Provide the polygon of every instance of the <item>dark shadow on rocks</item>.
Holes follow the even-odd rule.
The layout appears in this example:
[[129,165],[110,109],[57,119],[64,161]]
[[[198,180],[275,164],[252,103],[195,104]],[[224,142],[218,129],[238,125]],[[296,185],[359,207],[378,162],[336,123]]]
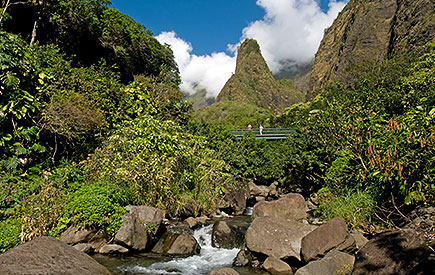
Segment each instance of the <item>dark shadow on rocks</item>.
[[429,257],[430,253],[426,245],[423,237],[414,230],[400,230],[396,231],[387,231],[376,236],[365,245],[356,255],[356,258],[353,275],[366,274],[435,274],[429,270],[434,271],[434,260]]

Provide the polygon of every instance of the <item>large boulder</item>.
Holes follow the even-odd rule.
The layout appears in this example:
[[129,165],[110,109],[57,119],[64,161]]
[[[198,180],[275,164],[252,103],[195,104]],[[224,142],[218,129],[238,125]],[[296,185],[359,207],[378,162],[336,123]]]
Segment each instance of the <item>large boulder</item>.
[[219,203],[219,209],[223,209],[226,212],[232,214],[239,215],[243,214],[246,207],[246,201],[249,197],[249,192],[248,187],[244,184],[240,184],[235,186],[229,185],[225,185],[225,194]]
[[315,230],[310,233],[302,239],[302,244],[301,253],[303,257],[304,261],[308,262],[319,258],[326,254],[327,252],[341,244],[345,241],[349,234],[346,224],[343,219],[337,217],[323,224]]
[[[310,262],[310,263],[296,271],[295,275],[319,275],[342,274],[351,274],[354,265],[355,257],[346,253],[334,250],[330,252],[324,257],[320,260]],[[371,274],[370,272],[365,274]]]
[[114,242],[123,246],[136,250],[143,250],[147,247],[148,239],[148,233],[147,229],[136,217],[128,213],[122,216],[122,225],[115,236]]
[[269,257],[264,261],[263,266],[263,268],[271,274],[274,275],[292,275],[293,273],[292,269],[288,264],[281,260],[277,259],[273,257]]
[[93,250],[97,250],[103,246],[107,243],[105,234],[101,231],[95,229],[91,229],[84,227],[74,225],[67,228],[68,229],[61,234],[60,240],[68,244],[72,245],[82,243],[90,243]]
[[260,202],[256,204],[253,209],[252,218],[253,220],[259,217],[271,216],[287,220],[301,220],[306,219],[307,215],[306,210],[306,203],[302,195],[293,193],[291,193],[277,200],[268,202],[266,201]]
[[14,248],[0,256],[0,274],[16,275],[20,275],[24,274],[31,275],[57,274],[74,275],[78,274],[83,275],[110,275],[110,272],[103,266],[86,254],[77,250],[61,241],[50,237],[41,237]]
[[312,231],[316,227],[292,220],[285,220],[275,217],[267,216],[265,217],[260,217],[254,220],[246,232],[246,245],[249,250],[254,252],[263,254],[268,256],[272,256],[278,259],[296,258],[297,260],[301,260],[300,256],[301,242],[302,238]]
[[[435,262],[429,263],[428,257],[430,253],[426,248],[424,237],[416,231],[411,229],[404,230],[388,231],[376,236],[372,239],[363,247],[359,251],[356,255],[356,259],[353,274],[357,275],[364,274],[394,274],[398,275],[405,274],[435,274]],[[427,273],[421,273],[424,269]]]
[[199,244],[193,236],[189,234],[178,234],[174,233],[166,232],[160,239],[157,243],[152,250],[152,252],[159,254],[174,256],[191,256],[197,254],[199,254],[200,248]]
[[246,231],[248,227],[243,224],[234,223],[223,221],[216,221],[213,227],[212,234],[212,247],[227,248],[227,249],[234,248],[242,248],[244,245],[244,239]]
[[92,230],[87,228],[83,228],[75,225],[69,227],[61,234],[60,239],[62,241],[68,244],[85,243],[86,243],[92,239],[92,238],[97,232],[96,230]]
[[146,226],[148,230],[151,234],[155,234],[161,225],[163,220],[163,213],[160,209],[148,206],[127,206],[126,208],[132,216],[136,217],[138,221]]

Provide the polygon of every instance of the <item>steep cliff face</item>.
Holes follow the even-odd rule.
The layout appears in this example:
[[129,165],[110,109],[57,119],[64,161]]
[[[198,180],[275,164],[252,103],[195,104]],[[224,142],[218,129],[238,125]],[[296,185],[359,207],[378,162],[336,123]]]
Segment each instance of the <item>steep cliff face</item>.
[[236,69],[235,73],[226,83],[217,98],[217,102],[229,100],[250,104],[280,112],[285,108],[295,103],[300,102],[305,100],[304,95],[293,85],[287,81],[277,82],[268,67],[260,51],[258,43],[252,39],[247,39],[242,44],[239,49],[237,57]]
[[351,0],[339,15],[332,25],[326,32],[315,58],[311,73],[307,94],[307,98],[311,99],[327,85],[338,81],[346,85],[353,83],[361,77],[367,69],[369,63],[384,59],[393,54],[405,54],[421,47],[435,38],[435,1],[431,0]]

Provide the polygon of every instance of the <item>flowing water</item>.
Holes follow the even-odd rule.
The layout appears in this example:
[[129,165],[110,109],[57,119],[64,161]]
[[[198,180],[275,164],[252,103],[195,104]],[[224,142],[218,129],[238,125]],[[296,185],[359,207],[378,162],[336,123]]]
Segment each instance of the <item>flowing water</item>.
[[[185,258],[175,258],[163,257],[150,254],[145,254],[128,257],[108,257],[99,255],[95,255],[95,259],[105,266],[115,275],[163,275],[167,274],[182,275],[199,275],[206,274],[214,269],[222,267],[231,267],[234,260],[239,250],[238,248],[230,249],[225,249],[212,247],[211,243],[211,235],[213,224],[194,230],[194,236],[200,245],[201,249],[200,254]],[[250,269],[239,268],[238,271],[242,274],[262,274]]]

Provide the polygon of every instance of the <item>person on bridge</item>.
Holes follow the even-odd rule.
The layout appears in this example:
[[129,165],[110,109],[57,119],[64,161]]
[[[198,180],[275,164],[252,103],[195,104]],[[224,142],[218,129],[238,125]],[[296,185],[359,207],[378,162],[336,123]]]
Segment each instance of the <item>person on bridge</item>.
[[248,126],[248,130],[251,130],[252,129],[252,125],[250,123]]
[[260,123],[259,130],[260,135],[263,135],[263,127]]

